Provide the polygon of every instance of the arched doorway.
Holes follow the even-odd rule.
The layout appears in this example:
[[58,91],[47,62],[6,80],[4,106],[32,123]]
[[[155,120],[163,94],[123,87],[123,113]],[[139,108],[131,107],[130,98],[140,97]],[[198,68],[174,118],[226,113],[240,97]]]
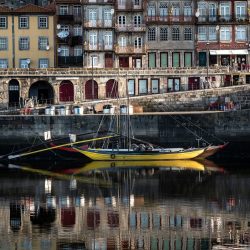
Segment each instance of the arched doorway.
[[110,79],[106,84],[106,97],[109,98],[114,98],[118,97],[118,82],[113,79]]
[[13,107],[17,107],[19,104],[20,93],[19,82],[15,79],[11,79],[13,80],[10,80],[8,89],[9,101],[9,106]]
[[54,92],[52,87],[49,82],[41,80],[32,84],[29,90],[29,98],[33,98],[37,99],[37,102],[41,104],[53,104],[54,102]]
[[74,100],[74,86],[72,82],[67,80],[65,80],[61,82],[59,89],[59,101],[62,102],[73,102]]
[[98,99],[98,85],[96,81],[94,80],[88,80],[85,84],[85,99]]

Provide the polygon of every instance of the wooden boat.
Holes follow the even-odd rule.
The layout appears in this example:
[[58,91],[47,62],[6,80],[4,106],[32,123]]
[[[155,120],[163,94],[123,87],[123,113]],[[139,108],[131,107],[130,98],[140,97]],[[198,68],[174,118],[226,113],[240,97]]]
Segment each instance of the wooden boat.
[[208,157],[213,155],[219,151],[225,148],[228,144],[229,143],[224,143],[226,144],[218,145],[214,145],[216,146],[212,145],[207,147],[202,154],[198,156],[198,158],[203,159],[207,158]]
[[86,156],[90,159],[94,161],[134,161],[147,160],[151,161],[164,160],[177,160],[192,159],[197,157],[203,153],[205,149],[205,148],[186,149],[178,151],[157,150],[147,151],[136,151],[123,149],[117,150],[90,149],[84,150],[79,148],[75,148],[76,150]]

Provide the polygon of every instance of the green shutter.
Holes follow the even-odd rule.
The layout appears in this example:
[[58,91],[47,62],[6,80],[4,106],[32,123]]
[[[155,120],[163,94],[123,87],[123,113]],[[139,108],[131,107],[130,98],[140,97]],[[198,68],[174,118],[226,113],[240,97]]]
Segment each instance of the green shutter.
[[155,53],[149,53],[149,68],[155,68],[156,66],[156,60]]
[[161,59],[160,57],[161,63],[161,67],[166,68],[164,67],[168,67],[168,54],[166,53],[161,53]]
[[191,67],[192,65],[192,53],[185,53],[184,56],[184,66],[187,67]]
[[180,62],[179,53],[175,52],[173,54],[173,67],[180,67]]

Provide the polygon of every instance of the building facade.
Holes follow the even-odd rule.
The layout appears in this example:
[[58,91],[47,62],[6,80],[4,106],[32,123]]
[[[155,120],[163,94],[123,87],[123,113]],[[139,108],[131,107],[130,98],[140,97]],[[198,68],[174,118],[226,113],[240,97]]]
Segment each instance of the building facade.
[[54,61],[54,13],[53,9],[30,4],[13,10],[6,7],[0,7],[0,48],[1,52],[0,59],[0,68],[46,68],[55,66]]

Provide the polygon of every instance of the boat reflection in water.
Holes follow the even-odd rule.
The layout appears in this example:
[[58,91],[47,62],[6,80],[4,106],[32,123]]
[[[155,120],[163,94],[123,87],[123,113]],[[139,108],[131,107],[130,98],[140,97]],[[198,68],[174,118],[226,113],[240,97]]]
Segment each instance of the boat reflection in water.
[[58,171],[52,171],[24,166],[10,165],[8,169],[1,168],[0,183],[0,212],[1,216],[0,225],[1,238],[6,240],[0,240],[0,249],[162,249],[211,249],[217,245],[227,244],[246,244],[249,240],[250,212],[249,205],[250,189],[249,174],[239,175],[228,172],[209,161],[166,161],[164,162],[91,162],[80,168],[71,168]]

